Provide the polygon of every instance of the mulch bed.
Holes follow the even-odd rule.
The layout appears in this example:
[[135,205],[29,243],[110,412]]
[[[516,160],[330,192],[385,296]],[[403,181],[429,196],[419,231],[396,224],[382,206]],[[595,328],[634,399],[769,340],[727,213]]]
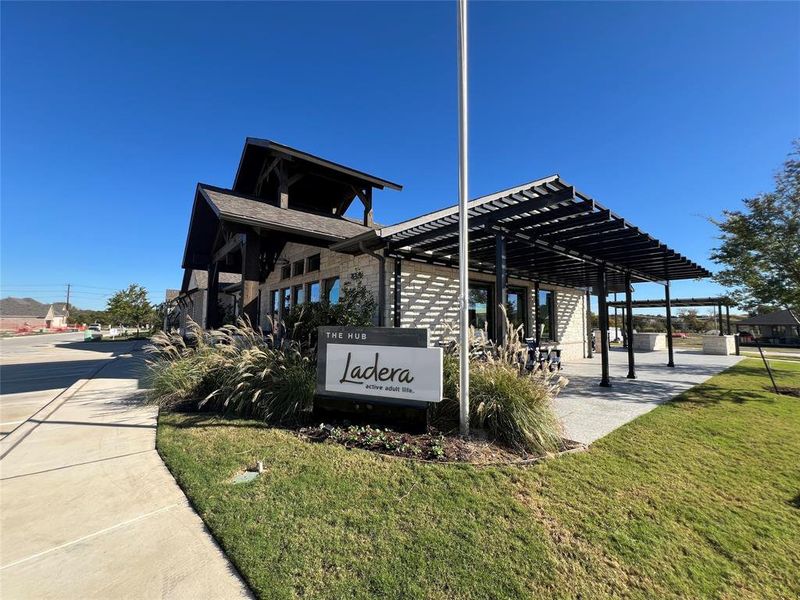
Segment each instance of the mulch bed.
[[585,449],[584,445],[565,439],[559,453],[551,455],[535,455],[520,453],[489,440],[480,438],[481,432],[469,439],[444,434],[434,430],[424,433],[406,433],[363,425],[340,426],[323,424],[319,426],[301,428],[298,433],[301,437],[310,441],[322,443],[335,443],[343,445],[347,448],[358,448],[390,456],[432,462],[459,462],[483,465],[512,464],[528,464],[566,452],[571,452]]
[[800,397],[800,388],[792,387],[778,387],[778,392],[783,395],[793,396],[796,397]]

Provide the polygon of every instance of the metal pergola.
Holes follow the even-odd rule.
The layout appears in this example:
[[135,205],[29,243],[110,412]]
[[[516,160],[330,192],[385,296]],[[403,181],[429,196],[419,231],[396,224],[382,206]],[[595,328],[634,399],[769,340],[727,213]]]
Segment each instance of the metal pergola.
[[[606,295],[610,292],[626,292],[626,303],[631,303],[632,283],[651,282],[664,285],[668,327],[669,366],[674,367],[670,321],[669,281],[710,277],[710,272],[636,227],[554,175],[471,201],[468,212],[470,270],[495,275],[495,306],[506,304],[509,277],[540,283],[583,289],[598,296],[602,355],[602,386],[610,386],[608,355],[608,321]],[[378,228],[332,246],[333,251],[357,253],[366,250],[383,249],[384,255],[395,259],[396,270],[402,260],[422,261],[454,268],[458,267],[458,243],[459,223],[457,207],[450,207],[393,226]],[[495,335],[500,342],[504,339],[504,324],[500,311],[496,311]],[[394,322],[400,324],[400,301],[396,296]],[[635,377],[631,358],[630,376]],[[629,316],[628,330],[632,330],[632,321]]]

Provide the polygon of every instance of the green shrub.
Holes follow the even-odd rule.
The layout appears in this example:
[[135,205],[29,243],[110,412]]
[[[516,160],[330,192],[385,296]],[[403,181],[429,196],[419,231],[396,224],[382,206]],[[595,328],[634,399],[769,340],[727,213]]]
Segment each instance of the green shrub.
[[[536,454],[557,451],[561,445],[562,431],[559,421],[552,408],[552,400],[569,381],[559,373],[545,370],[530,373],[523,368],[528,349],[520,340],[519,331],[507,321],[506,330],[512,333],[501,346],[489,340],[487,335],[476,336],[474,331],[470,331],[470,427],[486,429],[491,437],[517,450]],[[459,368],[458,347],[454,342],[446,349],[444,357],[443,400],[433,408],[432,422],[443,429],[458,422],[459,410]]]
[[311,409],[315,385],[315,368],[310,356],[303,355],[299,343],[288,341],[278,344],[271,338],[252,328],[247,321],[240,320],[237,325],[227,325],[216,331],[203,332],[194,324],[190,324],[189,334],[192,344],[188,345],[178,334],[157,333],[147,350],[153,357],[149,362],[150,401],[168,407],[191,402],[198,408],[235,416],[258,418],[273,423],[290,423],[300,419]]
[[377,309],[377,303],[372,293],[363,285],[363,274],[359,269],[350,275],[350,280],[344,283],[339,303],[316,302],[299,305],[295,305],[284,319],[285,330],[290,338],[310,348],[316,347],[317,341],[317,328],[321,326],[343,326],[366,327],[373,325],[373,318]]
[[561,443],[561,427],[552,407],[549,391],[542,381],[534,377],[522,375],[513,366],[503,363],[483,363],[470,372],[471,421],[477,426],[485,429],[495,438],[518,450],[535,453],[557,452]]

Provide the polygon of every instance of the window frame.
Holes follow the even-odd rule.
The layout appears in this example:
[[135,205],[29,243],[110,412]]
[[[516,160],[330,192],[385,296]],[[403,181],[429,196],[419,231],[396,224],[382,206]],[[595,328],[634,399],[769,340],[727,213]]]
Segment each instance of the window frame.
[[[316,254],[312,255],[307,258],[306,273],[316,272],[320,270],[321,266],[321,253]],[[312,268],[312,261],[316,260],[316,266]]]
[[[305,284],[294,285],[291,289],[292,305],[294,306],[301,305],[306,303],[305,288]],[[302,293],[302,299],[298,298]]]
[[[323,298],[322,293],[322,288],[321,281],[317,280],[313,280],[306,284],[306,300],[308,303],[321,302]],[[316,300],[312,299],[312,290],[311,292],[313,286],[317,286],[318,292],[318,297]]]
[[[327,278],[324,280],[323,293],[323,301],[329,304],[338,304],[341,298],[342,287],[341,283],[341,279],[338,275],[333,277]],[[333,285],[338,282],[339,286],[339,290],[336,301],[332,302],[330,298],[330,293]]]

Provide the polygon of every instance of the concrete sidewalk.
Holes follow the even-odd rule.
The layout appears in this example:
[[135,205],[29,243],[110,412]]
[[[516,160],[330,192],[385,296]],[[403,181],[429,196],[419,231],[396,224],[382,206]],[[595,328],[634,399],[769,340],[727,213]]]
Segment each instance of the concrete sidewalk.
[[567,364],[564,373],[571,382],[554,401],[554,407],[564,426],[566,438],[586,444],[590,444],[626,423],[668,401],[688,389],[697,385],[738,362],[745,357],[706,355],[694,350],[675,350],[674,355],[675,368],[667,367],[667,351],[653,352],[636,352],[635,357],[637,380],[627,380],[627,350],[611,349],[609,363],[612,388],[605,388],[598,386],[601,376],[601,361],[599,353],[592,359],[584,359]]
[[34,415],[34,421],[3,439],[5,457],[0,463],[0,592],[3,598],[249,598],[249,592],[203,525],[155,451],[156,409],[142,405],[137,376],[143,364],[139,355],[123,354],[104,368],[67,399],[48,416]]

